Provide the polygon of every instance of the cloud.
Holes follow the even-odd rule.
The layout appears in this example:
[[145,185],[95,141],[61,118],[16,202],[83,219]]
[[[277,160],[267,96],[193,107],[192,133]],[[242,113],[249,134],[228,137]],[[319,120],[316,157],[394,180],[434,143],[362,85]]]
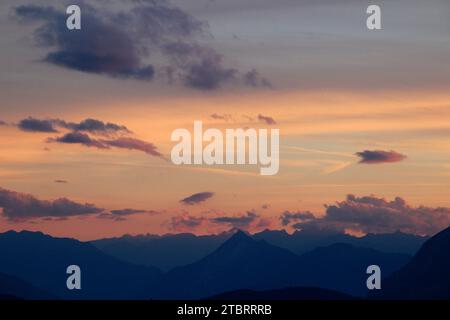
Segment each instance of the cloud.
[[158,157],[162,157],[162,155],[154,144],[137,139],[133,138],[122,137],[114,140],[101,140],[101,143],[108,146],[125,149],[132,150],[136,150],[144,152],[150,155]]
[[129,216],[140,214],[145,214],[154,215],[162,213],[157,211],[151,210],[145,210],[137,209],[125,208],[127,209],[112,210],[109,212],[103,212],[98,215],[97,216],[98,219],[103,219],[112,220],[116,222],[120,222],[127,221]]
[[[198,40],[209,34],[207,23],[199,21],[186,12],[162,0],[151,1],[110,1],[118,3],[107,8],[100,2],[82,3],[82,30],[71,31],[66,28],[66,16],[64,10],[58,10],[51,6],[25,5],[18,6],[14,11],[23,23],[37,23],[34,35],[37,44],[50,50],[42,60],[48,63],[69,69],[87,73],[103,75],[116,78],[149,81],[160,75],[169,79],[168,83],[179,82],[190,88],[208,91],[218,89],[228,83],[237,82],[239,69],[225,66],[222,55],[209,46],[199,44]],[[251,70],[243,75],[239,83],[249,86],[266,86],[270,83],[255,70]]]
[[214,113],[210,115],[211,118],[217,120],[223,120],[227,121],[232,120],[232,118],[231,114],[220,114]]
[[31,117],[21,120],[16,126],[23,131],[36,132],[58,132],[57,128],[60,129],[65,129],[73,131],[84,132],[102,136],[108,136],[116,134],[127,134],[132,133],[127,127],[117,124],[109,122],[104,122],[100,120],[88,118],[78,123],[74,122],[69,122],[59,119],[38,119]]
[[252,70],[244,74],[243,78],[246,85],[249,86],[257,88],[271,88],[273,87],[270,81],[267,79],[261,76],[259,72],[255,69]]
[[[108,122],[104,122],[96,119],[88,118],[78,123],[74,122],[69,122],[59,119],[47,119],[43,120],[30,117],[20,121],[17,126],[24,131],[37,132],[45,132],[50,133],[59,132],[56,127],[72,131],[58,137],[51,137],[46,140],[49,143],[79,144],[88,147],[92,147],[100,149],[110,149],[111,147],[124,149],[141,151],[153,156],[159,157],[163,157],[154,144],[138,139],[125,136],[132,133],[126,126]],[[94,138],[89,135],[98,136]]]
[[3,215],[10,220],[26,220],[35,218],[50,217],[63,217],[85,215],[93,214],[102,212],[104,210],[91,204],[83,204],[77,203],[66,198],[61,198],[53,201],[45,200],[40,200],[31,195],[12,191],[0,188],[0,206],[3,210]]
[[399,162],[406,159],[408,157],[404,155],[393,151],[384,151],[378,150],[372,151],[366,150],[361,152],[357,152],[356,155],[362,159],[358,162],[361,164],[373,164],[390,163]]
[[212,218],[209,220],[212,222],[222,224],[226,224],[231,227],[236,228],[248,228],[250,224],[257,220],[260,216],[254,212],[248,211],[245,215],[237,216],[223,216]]
[[280,217],[283,226],[287,226],[293,222],[300,221],[306,221],[313,220],[316,218],[315,217],[311,212],[307,211],[298,211],[296,212],[284,211]]
[[66,184],[69,182],[66,180],[58,179],[54,181],[55,183],[62,184]]
[[76,131],[88,132],[95,135],[101,135],[108,136],[112,134],[119,133],[127,134],[132,133],[126,126],[115,124],[116,123],[105,122],[95,119],[88,118],[84,120],[79,123],[70,123],[59,121],[59,124],[64,127],[71,130]]
[[0,126],[4,126],[8,125],[8,123],[4,121],[0,120]]
[[202,193],[197,193],[185,198],[179,201],[182,203],[186,205],[195,205],[205,201],[214,196],[214,193],[210,192],[200,192]]
[[195,44],[177,41],[165,45],[163,49],[166,54],[171,58],[172,64],[182,71],[179,76],[187,87],[203,90],[212,90],[217,89],[225,84],[236,80],[238,69],[224,67],[223,62],[223,57],[211,48]]
[[89,118],[78,123],[65,121],[60,119],[40,119],[29,117],[28,118],[21,120],[17,125],[20,130],[31,132],[48,132],[46,133],[58,132],[57,128],[60,129],[65,129],[78,132],[85,132],[96,135],[104,136],[108,136],[116,134],[128,134],[132,133],[127,127],[113,123],[100,121],[100,120]]
[[18,128],[24,131],[31,132],[38,132],[51,133],[58,132],[54,127],[54,121],[52,120],[43,120],[37,119],[30,117],[27,118],[22,120],[18,123]]
[[404,199],[398,197],[391,201],[373,196],[357,197],[353,195],[348,195],[345,201],[338,202],[334,205],[330,205],[326,206],[326,212],[323,217],[304,222],[300,222],[293,225],[294,228],[305,230],[311,229],[316,230],[334,230],[342,232],[349,229],[367,233],[389,233],[399,231],[406,233],[424,235],[430,235],[434,234],[450,225],[450,208],[444,208],[440,207],[434,208],[422,206],[416,207],[408,205]]
[[[193,230],[197,230],[203,232],[206,230],[209,232],[223,232],[232,229],[236,229],[251,230],[255,231],[265,229],[274,225],[274,219],[270,218],[264,218],[254,211],[255,210],[248,211],[244,214],[229,215],[222,212],[217,212],[214,210],[208,210],[207,212],[203,212],[203,215],[198,216],[190,215],[189,213],[185,212],[177,216],[172,217],[170,221],[166,224],[171,229],[184,232],[192,232]],[[211,216],[212,213],[215,216]]]
[[97,218],[100,219],[112,220],[116,222],[120,222],[127,221],[127,218],[123,217],[125,216],[115,215],[114,215],[110,213],[104,212],[97,215]]
[[186,213],[184,213],[184,214],[172,217],[169,223],[169,227],[174,230],[182,231],[189,230],[196,228],[203,224],[206,218],[202,217],[198,217],[192,216]]
[[259,114],[257,118],[258,118],[259,121],[264,123],[268,125],[275,125],[276,123],[276,122],[272,117],[266,116]]
[[107,149],[110,147],[109,146],[95,139],[93,139],[88,135],[84,133],[78,132],[70,132],[60,137],[52,138],[48,138],[47,141],[49,143],[55,142],[67,144],[80,144],[89,147],[93,147],[101,149]]
[[[155,72],[153,66],[144,64],[139,54],[139,48],[122,24],[113,22],[120,16],[106,18],[107,14],[102,16],[94,7],[89,6],[84,3],[82,7],[82,29],[75,32],[67,29],[65,21],[66,17],[65,12],[49,6],[43,7],[36,5],[23,5],[16,8],[16,14],[23,20],[40,22],[41,24],[36,30],[34,35],[39,45],[51,48],[55,51],[50,51],[43,60],[48,63],[83,72],[102,74],[113,77],[126,78],[133,78],[141,80],[151,80]],[[123,17],[125,21],[127,17]]]
[[154,144],[141,140],[133,138],[121,137],[117,139],[111,140],[99,140],[91,138],[90,136],[84,133],[78,132],[72,132],[64,135],[60,137],[52,138],[48,138],[47,141],[49,143],[55,142],[59,143],[72,144],[78,144],[89,147],[94,147],[100,149],[109,149],[112,147],[124,149],[141,151],[146,153],[152,156],[162,157],[162,155]]
[[128,209],[112,210],[111,209],[111,213],[112,215],[121,216],[127,216],[137,214],[142,214],[142,213],[154,215],[155,214],[159,214],[159,212],[152,210],[146,210],[134,209],[126,208]]

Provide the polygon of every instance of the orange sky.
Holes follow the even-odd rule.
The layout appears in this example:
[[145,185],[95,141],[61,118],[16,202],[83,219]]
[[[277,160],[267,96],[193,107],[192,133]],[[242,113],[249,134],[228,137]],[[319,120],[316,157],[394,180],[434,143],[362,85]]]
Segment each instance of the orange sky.
[[[273,88],[248,88],[228,85],[216,91],[198,91],[178,85],[169,86],[159,79],[151,83],[71,70],[40,61],[48,48],[35,46],[32,39],[35,26],[12,23],[7,17],[14,3],[8,0],[0,6],[0,25],[6,33],[1,39],[0,68],[0,120],[11,125],[0,125],[0,187],[46,200],[65,197],[80,203],[91,203],[108,210],[129,208],[158,211],[160,214],[137,214],[121,222],[95,217],[73,217],[63,221],[37,219],[21,222],[0,218],[0,232],[12,229],[40,230],[57,235],[91,239],[128,233],[159,233],[183,231],[169,228],[172,217],[239,216],[256,211],[261,218],[251,229],[280,228],[279,215],[284,211],[310,210],[319,217],[325,213],[324,205],[343,200],[347,194],[373,195],[390,199],[400,196],[413,206],[450,207],[450,151],[449,61],[450,45],[438,11],[423,9],[421,15],[434,22],[426,25],[404,14],[399,4],[392,4],[388,25],[381,33],[373,34],[360,27],[360,12],[345,6],[325,5],[319,19],[317,7],[286,3],[275,9],[269,2],[261,3],[261,10],[251,11],[246,5],[230,2],[226,11],[218,4],[203,7],[193,2],[174,2],[183,10],[208,21],[213,38],[201,39],[221,54],[224,62],[237,68],[258,69],[273,82]],[[88,118],[125,125],[136,138],[153,143],[167,158],[174,143],[170,141],[171,132],[178,128],[192,129],[194,120],[202,120],[207,128],[280,128],[280,172],[275,176],[260,176],[258,168],[250,166],[177,167],[169,161],[140,152],[114,148],[106,150],[76,145],[45,142],[61,133],[32,133],[19,130],[15,124],[29,116],[39,119],[61,119],[76,123]],[[408,157],[403,161],[376,165],[357,164],[360,159],[354,154],[365,150],[393,150]],[[183,205],[178,201],[193,194],[206,191],[214,192],[213,198],[194,206]],[[219,232],[226,229],[227,225],[203,225],[194,232],[202,233]],[[277,124],[271,127],[257,119],[258,115],[272,117]],[[257,22],[271,17],[278,22],[277,28]],[[250,23],[238,9],[245,10],[259,18]],[[228,116],[229,120],[218,120],[211,117],[214,113]],[[69,183],[54,183],[62,179]],[[336,12],[343,16],[336,20]]]

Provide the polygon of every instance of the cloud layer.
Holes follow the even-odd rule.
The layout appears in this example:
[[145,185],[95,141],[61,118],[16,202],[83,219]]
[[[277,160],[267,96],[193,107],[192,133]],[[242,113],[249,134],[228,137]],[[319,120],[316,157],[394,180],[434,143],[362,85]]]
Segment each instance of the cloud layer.
[[430,235],[434,234],[450,225],[450,208],[432,208],[423,206],[415,207],[409,206],[403,198],[398,197],[391,201],[373,196],[357,197],[353,195],[348,195],[345,201],[338,202],[334,205],[326,206],[326,212],[324,216],[319,218],[312,218],[307,221],[298,222],[292,225],[295,229],[310,230],[332,230],[342,232],[349,230],[355,230],[366,233],[389,233],[399,231],[406,233],[424,235]]

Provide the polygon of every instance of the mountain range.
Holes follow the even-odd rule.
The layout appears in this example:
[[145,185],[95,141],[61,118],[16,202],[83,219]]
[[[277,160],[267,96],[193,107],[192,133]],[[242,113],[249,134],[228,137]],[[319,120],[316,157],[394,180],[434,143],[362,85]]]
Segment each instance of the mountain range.
[[[217,235],[197,236],[189,233],[175,234],[167,234],[162,236],[152,235],[125,236],[117,238],[102,239],[90,242],[95,246],[106,253],[122,260],[132,263],[158,267],[162,270],[167,271],[175,267],[190,264],[202,258],[211,253],[234,234],[234,229]],[[264,240],[268,243],[291,251],[297,254],[302,254],[320,247],[327,246],[337,243],[344,243],[359,247],[365,247],[388,253],[401,253],[411,255],[415,254],[420,247],[428,238],[399,232],[388,234],[369,234],[363,237],[356,237],[342,233],[330,232],[295,231],[292,235],[283,230],[266,230],[250,236],[257,240]]]
[[[383,279],[382,290],[369,294],[368,298],[381,299],[450,299],[450,227],[427,240],[413,257],[403,253],[393,253],[347,243],[336,243],[317,247],[300,254],[273,244],[274,239],[290,239],[280,231],[263,232],[264,237],[272,236],[271,241],[263,239],[261,234],[249,235],[241,231],[226,233],[217,248],[213,248],[211,238],[219,242],[219,238],[215,236],[201,238],[185,234],[178,237],[166,236],[166,243],[172,241],[173,251],[160,255],[166,263],[165,257],[178,254],[179,240],[184,237],[192,241],[187,247],[198,241],[205,241],[202,249],[206,254],[193,262],[164,271],[149,265],[137,265],[109,255],[90,242],[81,242],[73,239],[52,237],[39,232],[7,232],[0,235],[0,299],[189,299],[219,299],[247,299],[259,297],[270,299],[277,296],[287,299],[322,299],[343,300],[366,296],[366,267],[375,263],[381,267]],[[82,290],[67,290],[66,285],[66,267],[73,264],[80,265],[82,272]],[[386,237],[393,239],[407,239],[408,235],[398,233],[379,237],[367,236],[380,247]],[[142,241],[148,246],[147,236]],[[154,264],[164,265],[155,259]],[[412,236],[413,242],[420,238]]]
[[239,231],[212,253],[199,261],[192,264],[176,268],[164,274],[161,280],[156,285],[156,297],[166,299],[196,299],[213,295],[222,292],[243,289],[265,290],[284,287],[301,286],[316,287],[335,290],[354,295],[363,295],[366,290],[366,267],[374,263],[380,266],[385,274],[389,274],[407,263],[411,257],[403,254],[383,253],[372,249],[355,247],[348,244],[336,244],[325,247],[321,247],[302,255],[297,255],[288,250],[270,244],[263,240],[255,240],[243,232]]
[[[149,287],[154,280],[161,275],[161,271],[154,267],[132,265],[110,256],[102,252],[91,244],[65,238],[56,238],[37,232],[11,232],[0,234],[0,272],[16,277],[59,298],[68,299],[134,299],[145,298]],[[69,265],[77,265],[81,268],[83,281],[82,290],[68,290],[66,286],[67,275],[66,270]]]

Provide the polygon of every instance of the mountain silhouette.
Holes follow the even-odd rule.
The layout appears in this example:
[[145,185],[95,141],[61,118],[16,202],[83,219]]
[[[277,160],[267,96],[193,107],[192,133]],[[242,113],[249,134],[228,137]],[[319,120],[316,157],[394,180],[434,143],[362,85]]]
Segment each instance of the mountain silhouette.
[[411,259],[410,255],[391,253],[387,253],[368,248],[358,247],[348,244],[338,243],[325,247],[321,247],[300,256],[300,260],[299,267],[302,286],[310,286],[331,289],[357,296],[364,296],[367,290],[366,281],[368,276],[366,272],[368,266],[373,265],[378,265],[381,269],[384,275],[388,275],[405,265]]
[[408,264],[382,281],[382,290],[370,295],[377,298],[388,299],[450,299],[450,227],[430,238],[427,242],[426,242]]
[[[148,289],[161,273],[157,268],[132,265],[105,254],[90,244],[71,239],[61,238],[56,238],[37,232],[29,232],[25,231],[19,232],[10,231],[0,235],[0,272],[15,276],[53,295],[66,299],[133,299],[146,298],[148,294]],[[66,270],[69,265],[78,265],[81,269],[82,290],[68,290],[66,286],[67,275]]]
[[237,290],[216,295],[207,299],[208,300],[230,300],[234,301],[243,300],[285,300],[354,300],[355,298],[349,295],[332,290],[310,287],[291,287],[289,288],[277,289],[264,291],[246,290]]
[[277,246],[288,249],[295,253],[300,254],[305,253],[319,247],[328,246],[337,243],[345,243],[360,247],[365,247],[384,252],[397,253],[402,253],[412,255],[416,253],[422,245],[428,238],[410,234],[406,234],[398,231],[393,233],[381,234],[368,234],[362,237],[356,237],[346,234],[336,232],[324,231],[296,231],[290,235],[286,231],[270,230],[265,230],[255,234],[252,237],[259,240],[265,240],[270,243]]
[[406,255],[382,253],[372,249],[358,248],[344,244],[339,244],[324,248],[320,248],[301,256],[295,254],[285,249],[274,246],[263,240],[256,240],[242,232],[237,232],[214,252],[199,261],[189,265],[176,268],[165,274],[160,282],[156,284],[155,298],[170,299],[196,299],[239,289],[265,290],[297,286],[304,286],[319,287],[337,290],[351,294],[364,294],[366,290],[366,267],[372,264],[379,264],[386,273],[396,270],[405,264],[410,258]]
[[157,297],[165,299],[196,299],[213,295],[218,293],[245,288],[258,289],[271,289],[283,283],[285,287],[290,283],[289,275],[291,267],[296,264],[298,256],[287,250],[273,246],[263,241],[257,241],[251,238],[242,231],[238,231],[215,251],[201,260],[192,264],[176,268],[164,275],[157,292]]
[[[101,239],[90,242],[104,252],[119,259],[135,264],[155,266],[165,271],[181,266],[193,263],[197,261],[216,250],[222,244],[234,234],[235,230],[231,230],[217,235],[198,236],[190,233],[158,235],[143,235],[133,236],[127,235],[117,238]],[[288,250],[299,255],[313,250],[317,248],[331,245],[335,243],[346,243],[354,246],[370,248],[383,252],[394,253],[403,253],[413,256],[428,238],[399,232],[387,234],[371,234],[361,237],[356,237],[346,234],[334,232],[316,231],[296,231],[292,235],[283,230],[266,230],[250,236],[257,240],[264,240],[268,243]]]
[[0,300],[9,300],[24,299],[29,300],[56,299],[56,296],[53,296],[40,289],[39,289],[28,283],[16,277],[0,273]]
[[215,250],[225,241],[232,236],[233,232],[228,232],[217,235],[198,236],[190,233],[173,234],[169,234],[161,236],[153,235],[146,235],[134,236],[126,235],[122,237],[97,240],[90,242],[95,246],[104,252],[110,255],[131,263],[144,265],[155,266],[165,271],[169,270],[175,267],[192,263],[211,253]]

